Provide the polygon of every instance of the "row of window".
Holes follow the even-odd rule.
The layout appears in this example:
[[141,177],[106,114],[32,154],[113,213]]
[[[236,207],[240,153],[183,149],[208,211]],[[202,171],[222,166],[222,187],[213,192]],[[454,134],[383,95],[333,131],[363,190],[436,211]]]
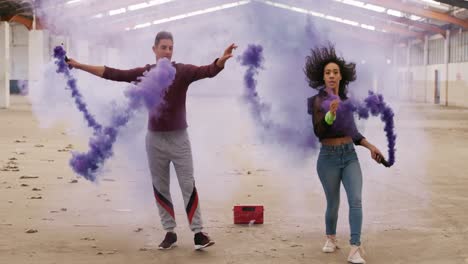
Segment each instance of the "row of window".
[[[468,31],[466,32],[461,32],[451,33],[449,45],[449,63],[466,62],[468,61]],[[443,64],[445,55],[445,41],[443,38],[428,40],[428,64]],[[410,46],[409,51],[409,65],[424,65],[424,43],[420,42]],[[405,47],[399,47],[396,51],[396,61],[398,65],[406,65],[407,61],[408,49]]]

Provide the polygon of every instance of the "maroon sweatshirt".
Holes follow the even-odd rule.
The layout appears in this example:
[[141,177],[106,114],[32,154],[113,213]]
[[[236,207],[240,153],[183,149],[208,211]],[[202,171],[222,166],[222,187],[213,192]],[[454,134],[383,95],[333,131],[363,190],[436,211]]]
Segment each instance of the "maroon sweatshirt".
[[[152,131],[173,131],[187,128],[186,113],[186,95],[189,85],[193,82],[205,78],[210,78],[216,76],[223,68],[216,66],[217,58],[212,64],[203,66],[197,66],[189,64],[172,63],[176,70],[175,78],[172,84],[169,87],[165,99],[167,106],[163,112],[157,118],[149,114],[148,125],[148,129]],[[137,78],[144,75],[142,74],[156,65],[145,65],[147,66],[126,70],[122,70],[111,68],[106,66],[103,74],[103,78],[114,81],[131,82],[137,82]]]

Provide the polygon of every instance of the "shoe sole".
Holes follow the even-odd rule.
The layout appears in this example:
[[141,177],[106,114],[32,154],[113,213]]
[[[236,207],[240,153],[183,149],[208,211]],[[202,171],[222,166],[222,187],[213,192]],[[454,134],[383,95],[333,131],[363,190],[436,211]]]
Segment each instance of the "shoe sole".
[[327,253],[334,253],[336,250],[337,249],[333,250],[328,249],[326,250],[322,249],[322,252]]
[[367,261],[361,262],[352,262],[352,261],[348,259],[348,263],[357,264],[365,264],[366,262]]
[[177,246],[175,243],[173,244],[169,247],[168,248],[158,247],[158,250],[169,250],[175,247],[177,247]]
[[214,241],[210,241],[210,242],[204,245],[195,245],[195,250],[200,250],[213,245],[216,243]]

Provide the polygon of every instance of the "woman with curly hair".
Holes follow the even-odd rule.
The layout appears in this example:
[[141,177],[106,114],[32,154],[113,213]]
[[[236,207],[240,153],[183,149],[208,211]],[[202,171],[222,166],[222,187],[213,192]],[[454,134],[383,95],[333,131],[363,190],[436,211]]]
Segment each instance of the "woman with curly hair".
[[317,171],[325,193],[327,204],[325,219],[327,240],[322,250],[327,253],[332,253],[337,249],[336,230],[340,198],[340,183],[343,183],[347,195],[349,206],[349,219],[351,235],[350,243],[351,249],[347,260],[352,263],[365,263],[361,246],[362,208],[361,202],[362,186],[362,173],[354,145],[360,145],[369,149],[372,158],[380,163],[382,159],[382,155],[380,151],[358,132],[347,96],[347,85],[356,79],[355,64],[346,62],[342,57],[338,57],[333,46],[329,46],[316,48],[311,50],[311,55],[306,57],[306,62],[304,71],[308,79],[309,86],[318,90],[318,94],[308,99],[308,113],[312,115],[314,132],[321,142],[321,147],[317,163]]

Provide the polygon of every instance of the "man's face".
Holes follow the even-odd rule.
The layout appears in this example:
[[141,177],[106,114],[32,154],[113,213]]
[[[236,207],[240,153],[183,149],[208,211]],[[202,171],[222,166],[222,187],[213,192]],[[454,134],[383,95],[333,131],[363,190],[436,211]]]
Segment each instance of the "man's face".
[[156,60],[158,60],[162,58],[166,58],[170,60],[171,60],[173,51],[173,41],[170,39],[161,39],[158,44],[157,46],[153,46],[153,51],[156,57]]

